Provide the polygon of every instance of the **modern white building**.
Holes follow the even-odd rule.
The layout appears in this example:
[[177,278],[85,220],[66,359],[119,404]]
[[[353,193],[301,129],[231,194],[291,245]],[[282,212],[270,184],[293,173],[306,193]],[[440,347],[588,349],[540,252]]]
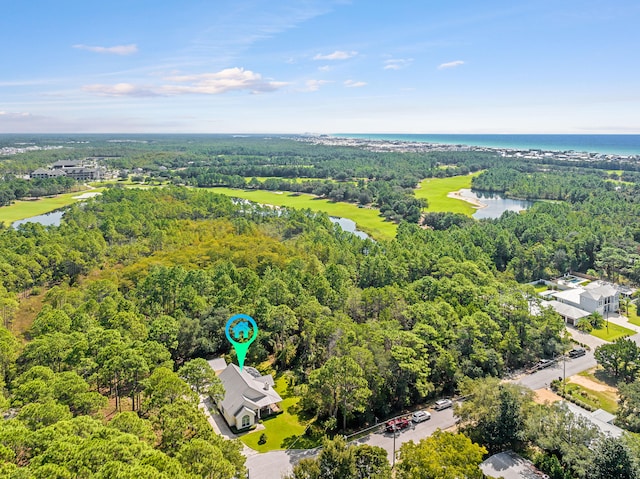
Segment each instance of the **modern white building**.
[[216,405],[229,425],[239,430],[248,428],[255,424],[259,419],[279,411],[278,403],[283,400],[273,388],[274,382],[272,375],[262,375],[254,368],[245,366],[241,372],[237,365],[231,363],[218,375],[225,389],[225,397]]
[[618,312],[620,293],[618,289],[612,284],[600,281],[595,281],[584,286],[580,286],[567,289],[563,291],[556,292],[551,295],[555,300],[549,301],[549,306],[553,307],[567,322],[573,325],[582,317],[585,317],[595,312],[599,313],[604,316],[610,313]]

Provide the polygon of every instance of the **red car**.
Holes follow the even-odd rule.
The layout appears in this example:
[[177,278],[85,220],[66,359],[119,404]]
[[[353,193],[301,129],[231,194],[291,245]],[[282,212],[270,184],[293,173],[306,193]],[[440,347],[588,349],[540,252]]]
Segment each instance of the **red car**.
[[406,418],[400,418],[392,420],[385,422],[385,430],[388,432],[393,432],[402,430],[410,426],[410,421]]

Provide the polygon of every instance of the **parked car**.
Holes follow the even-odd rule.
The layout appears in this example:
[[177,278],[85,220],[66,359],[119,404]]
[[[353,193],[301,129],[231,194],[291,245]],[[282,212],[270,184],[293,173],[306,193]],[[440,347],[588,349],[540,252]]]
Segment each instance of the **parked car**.
[[570,358],[575,358],[583,356],[586,354],[586,350],[583,348],[575,348],[575,349],[570,350],[568,354]]
[[548,359],[542,359],[536,364],[535,369],[543,369],[548,367],[552,365],[553,363],[553,361]]
[[402,430],[410,426],[410,421],[406,418],[397,418],[399,419],[390,420],[385,423],[385,428],[386,432],[393,432]]
[[415,411],[412,416],[412,420],[414,423],[418,423],[431,419],[431,414],[427,411]]
[[438,411],[448,408],[452,407],[453,405],[452,401],[449,399],[440,399],[442,400],[437,400],[434,405],[434,409]]

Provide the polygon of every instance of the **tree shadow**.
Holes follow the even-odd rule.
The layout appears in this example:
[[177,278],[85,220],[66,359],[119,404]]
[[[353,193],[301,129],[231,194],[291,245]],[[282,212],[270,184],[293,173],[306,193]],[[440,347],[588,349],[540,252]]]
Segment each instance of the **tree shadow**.
[[282,441],[280,447],[287,449],[291,448],[300,449],[313,449],[319,446],[321,442],[321,439],[312,437],[305,435],[297,436],[293,435],[285,438]]
[[617,387],[620,380],[618,380],[602,369],[597,369],[593,374],[596,379],[612,387]]

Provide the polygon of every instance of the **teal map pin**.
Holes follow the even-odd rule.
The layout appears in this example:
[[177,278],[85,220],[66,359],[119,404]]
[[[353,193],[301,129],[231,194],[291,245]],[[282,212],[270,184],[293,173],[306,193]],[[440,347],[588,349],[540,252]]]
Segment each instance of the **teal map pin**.
[[246,314],[236,314],[229,319],[226,324],[225,331],[226,337],[235,349],[237,356],[240,370],[243,369],[247,351],[249,346],[256,338],[258,334],[258,328],[254,319]]

